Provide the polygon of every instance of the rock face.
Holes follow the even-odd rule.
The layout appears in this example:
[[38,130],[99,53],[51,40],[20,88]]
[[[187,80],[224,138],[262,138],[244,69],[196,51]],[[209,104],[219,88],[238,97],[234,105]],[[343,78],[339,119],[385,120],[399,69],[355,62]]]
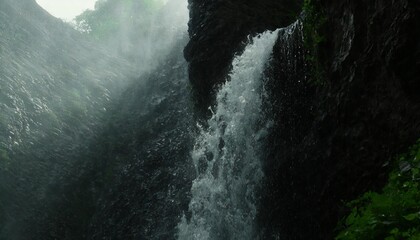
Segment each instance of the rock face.
[[77,167],[78,152],[84,150],[89,142],[104,123],[106,111],[112,100],[118,96],[134,72],[131,64],[105,51],[100,45],[89,42],[82,35],[60,20],[51,16],[37,5],[35,0],[0,0],[0,239],[48,239],[47,235],[37,235],[31,230],[35,229],[33,222],[40,222],[46,211],[41,211],[56,195],[50,194],[53,183],[62,182],[63,177]]
[[[336,224],[346,211],[342,202],[351,199],[368,190],[377,190],[386,182],[388,167],[394,156],[413,143],[420,135],[420,77],[419,6],[417,2],[412,0],[394,1],[377,0],[373,1],[336,1],[322,0],[318,1],[328,20],[324,30],[326,41],[319,46],[320,60],[325,67],[326,74],[323,85],[314,84],[306,70],[299,27],[288,41],[279,40],[274,49],[274,58],[268,71],[270,77],[267,83],[271,101],[267,104],[276,121],[267,147],[266,180],[260,210],[260,227],[264,230],[263,239],[333,239]],[[235,53],[240,50],[246,35],[281,26],[292,19],[282,19],[282,4],[268,8],[272,11],[270,19],[279,19],[275,22],[264,21],[266,7],[278,1],[269,1],[250,7],[251,2],[227,1],[190,1],[190,30],[191,40],[185,50],[185,55],[189,63],[190,80],[198,98],[198,106],[202,113],[212,104],[211,97],[216,87],[225,78],[231,60]],[[287,62],[292,57],[292,63]]]
[[189,28],[190,40],[184,51],[185,57],[189,64],[189,76],[193,89],[197,110],[206,115],[206,110],[212,101],[212,96],[216,87],[223,82],[226,75],[230,69],[231,63],[234,55],[242,50],[248,35],[262,32],[268,29],[273,30],[277,28],[286,26],[293,22],[296,15],[299,11],[302,1],[288,0],[277,1],[267,0],[252,0],[248,1],[232,0],[220,0],[216,1],[204,0],[189,0],[190,17]]

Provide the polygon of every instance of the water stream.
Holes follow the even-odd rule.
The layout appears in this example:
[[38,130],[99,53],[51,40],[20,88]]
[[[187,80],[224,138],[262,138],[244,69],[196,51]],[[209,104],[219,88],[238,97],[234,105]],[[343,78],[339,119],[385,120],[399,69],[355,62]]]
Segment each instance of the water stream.
[[208,128],[201,128],[201,132],[197,138],[191,155],[195,166],[197,177],[193,182],[191,191],[192,197],[189,206],[189,210],[193,216],[188,220],[184,217],[178,227],[180,240],[195,239],[236,239],[240,240],[253,239],[254,231],[253,226],[257,211],[256,191],[263,176],[259,154],[260,139],[264,137],[269,122],[261,119],[261,107],[264,90],[262,83],[263,71],[268,60],[277,36],[278,31],[264,33],[254,38],[246,48],[242,55],[236,57],[232,63],[233,69],[227,82],[220,89],[217,95],[217,105],[212,116],[208,121]]

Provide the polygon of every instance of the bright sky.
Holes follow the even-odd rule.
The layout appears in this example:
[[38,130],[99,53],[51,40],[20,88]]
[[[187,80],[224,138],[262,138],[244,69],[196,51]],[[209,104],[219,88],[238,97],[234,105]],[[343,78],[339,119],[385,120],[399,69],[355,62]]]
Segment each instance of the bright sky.
[[94,5],[97,0],[36,0],[37,3],[55,17],[63,19],[67,21],[71,21],[75,17],[80,14],[87,9],[94,9]]

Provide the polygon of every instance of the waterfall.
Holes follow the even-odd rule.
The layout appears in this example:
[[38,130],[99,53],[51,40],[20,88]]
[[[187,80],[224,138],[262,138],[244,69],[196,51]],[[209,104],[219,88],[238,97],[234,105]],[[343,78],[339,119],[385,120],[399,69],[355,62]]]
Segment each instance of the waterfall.
[[189,209],[191,216],[189,220],[184,216],[178,226],[178,239],[184,240],[191,239],[236,239],[241,240],[252,239],[254,232],[254,221],[257,213],[256,202],[256,191],[263,176],[260,159],[259,145],[267,130],[270,121],[261,119],[261,107],[264,90],[262,83],[263,71],[272,51],[273,46],[277,37],[278,31],[268,32],[254,37],[241,56],[237,56],[232,63],[233,69],[227,82],[221,87],[217,95],[217,105],[212,116],[208,121],[208,128],[200,127],[201,131],[195,142],[194,148],[191,154],[196,171],[197,176],[192,185]]

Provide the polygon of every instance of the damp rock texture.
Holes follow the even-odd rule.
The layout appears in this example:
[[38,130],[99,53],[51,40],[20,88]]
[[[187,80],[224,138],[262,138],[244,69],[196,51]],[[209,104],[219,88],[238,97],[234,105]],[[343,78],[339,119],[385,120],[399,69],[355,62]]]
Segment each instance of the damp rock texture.
[[[273,58],[267,70],[266,88],[269,96],[266,105],[267,115],[273,119],[274,124],[267,144],[265,166],[265,182],[261,192],[261,201],[259,209],[259,223],[262,239],[332,239],[337,222],[348,212],[343,202],[353,199],[367,190],[379,190],[387,180],[389,166],[396,155],[414,142],[420,136],[420,49],[419,6],[416,1],[334,1],[314,1],[327,19],[320,31],[325,40],[317,46],[319,53],[317,59],[325,70],[320,81],[315,81],[306,61],[304,42],[305,34],[301,26],[296,26],[288,38],[279,38],[273,50]],[[281,4],[276,5],[277,1],[265,1],[257,7],[250,7],[253,2],[225,1],[191,1],[189,30],[191,39],[184,52],[189,65],[190,80],[198,99],[197,105],[202,112],[210,105],[214,89],[226,79],[232,57],[242,49],[242,43],[248,34],[256,33],[262,30],[285,26],[296,19],[285,17]]]

